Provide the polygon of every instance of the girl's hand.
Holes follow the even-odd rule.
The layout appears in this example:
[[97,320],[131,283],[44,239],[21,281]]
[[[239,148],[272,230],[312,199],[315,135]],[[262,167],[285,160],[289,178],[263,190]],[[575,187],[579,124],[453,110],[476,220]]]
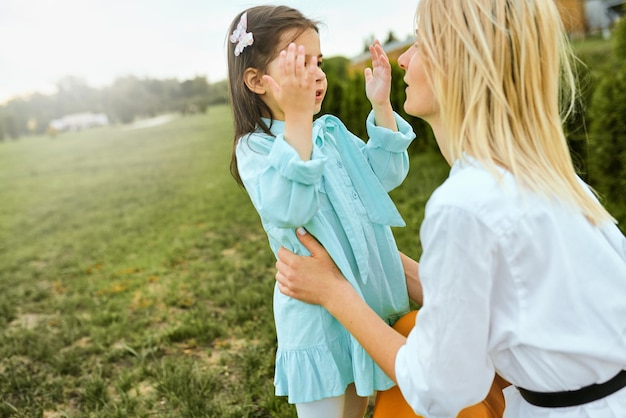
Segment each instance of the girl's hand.
[[371,103],[374,113],[376,124],[394,131],[398,130],[393,110],[390,102],[391,84],[391,67],[388,58],[378,40],[369,47],[372,59],[372,68],[365,68],[366,96]]
[[269,75],[263,75],[263,81],[267,84],[268,94],[271,94],[270,100],[275,101],[276,107],[274,117],[285,122],[284,136],[286,141],[293,146],[303,161],[309,160],[312,152],[312,124],[315,107],[317,64],[317,57],[312,57],[307,67],[306,62],[305,49],[302,45],[296,48],[295,44],[291,42],[286,51],[281,52],[278,58],[278,67],[273,77]]
[[263,80],[272,92],[278,105],[287,118],[288,115],[306,116],[310,118],[314,115],[315,109],[316,76],[317,68],[317,57],[313,56],[308,64],[306,63],[305,52],[305,48],[301,45],[297,47],[294,43],[291,43],[286,50],[281,51],[278,58],[278,70],[276,75],[276,79],[269,75],[264,75]]
[[373,44],[369,48],[372,60],[372,68],[366,68],[364,72],[366,85],[366,94],[374,109],[381,106],[386,105],[390,102],[391,82],[391,66],[387,56],[378,40]]
[[339,299],[346,292],[339,290],[344,286],[350,286],[341,273],[323,246],[310,234],[299,228],[298,233],[299,239],[311,253],[311,256],[299,256],[281,246],[278,252],[278,260],[276,264],[277,271],[276,276],[279,290],[284,294],[307,303],[322,305],[327,308],[332,304],[334,298]]

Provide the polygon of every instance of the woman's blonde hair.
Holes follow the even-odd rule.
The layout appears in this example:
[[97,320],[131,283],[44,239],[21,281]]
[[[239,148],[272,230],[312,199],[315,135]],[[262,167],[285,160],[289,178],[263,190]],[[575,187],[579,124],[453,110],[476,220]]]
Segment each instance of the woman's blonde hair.
[[579,181],[574,168],[563,129],[563,120],[574,108],[577,98],[576,80],[573,69],[573,55],[554,0],[420,0],[416,15],[417,39],[426,63],[425,67],[440,109],[441,126],[446,127],[448,154],[452,162],[469,154],[494,170],[498,164],[511,171],[517,180],[526,187],[580,208],[586,217],[595,224],[613,218]]

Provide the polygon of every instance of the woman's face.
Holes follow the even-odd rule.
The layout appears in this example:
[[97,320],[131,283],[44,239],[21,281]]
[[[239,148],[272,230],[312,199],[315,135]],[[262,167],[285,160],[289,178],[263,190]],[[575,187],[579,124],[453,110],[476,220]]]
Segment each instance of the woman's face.
[[438,115],[438,105],[436,101],[430,85],[428,82],[424,66],[424,59],[418,43],[415,43],[398,58],[398,63],[406,72],[404,80],[407,85],[406,92],[406,99],[404,105],[404,110],[409,114],[420,118],[432,125]]

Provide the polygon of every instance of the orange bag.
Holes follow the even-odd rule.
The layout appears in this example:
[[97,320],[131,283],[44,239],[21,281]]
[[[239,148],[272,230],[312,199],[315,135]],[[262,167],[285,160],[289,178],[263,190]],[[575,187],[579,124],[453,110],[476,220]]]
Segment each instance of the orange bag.
[[[482,402],[462,410],[456,418],[501,418],[503,415],[505,404],[504,398],[502,390],[510,384],[498,375],[496,375],[493,382],[490,390],[486,398]],[[420,416],[415,414],[409,405],[404,399],[398,386],[396,386],[386,391],[379,391],[376,397],[373,414],[373,418],[415,418]],[[415,323],[415,319],[418,311],[412,311],[401,317],[392,327],[405,336],[408,336]]]

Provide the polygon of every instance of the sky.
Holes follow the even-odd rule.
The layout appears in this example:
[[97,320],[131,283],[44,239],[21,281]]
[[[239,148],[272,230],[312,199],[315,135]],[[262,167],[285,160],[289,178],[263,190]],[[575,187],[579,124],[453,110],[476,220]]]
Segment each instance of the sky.
[[[18,96],[24,97],[35,92],[50,94],[55,93],[57,82],[65,76],[80,77],[91,87],[98,88],[110,85],[115,78],[131,75],[141,78],[174,78],[182,80],[205,75],[210,83],[224,80],[227,74],[226,67],[225,44],[229,24],[239,12],[251,6],[263,4],[284,4],[301,10],[306,16],[322,22],[320,33],[322,51],[325,57],[340,55],[352,58],[362,52],[365,40],[373,36],[384,42],[391,30],[401,40],[413,34],[413,19],[418,0],[396,0],[385,2],[378,0],[112,0],[0,0],[0,104]],[[393,3],[393,7],[384,5]]]

